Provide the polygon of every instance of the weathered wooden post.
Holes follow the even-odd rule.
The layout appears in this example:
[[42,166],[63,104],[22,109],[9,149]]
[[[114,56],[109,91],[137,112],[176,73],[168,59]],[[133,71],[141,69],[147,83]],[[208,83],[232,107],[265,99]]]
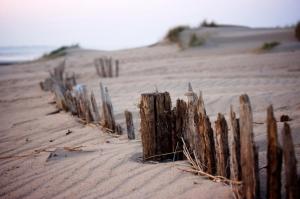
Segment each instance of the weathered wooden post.
[[197,111],[199,119],[198,125],[199,141],[197,144],[201,146],[198,146],[199,151],[198,152],[200,157],[199,159],[203,166],[202,170],[210,174],[215,174],[216,170],[216,163],[215,148],[215,144],[213,132],[209,118],[206,114],[203,97],[202,96],[202,92],[200,92],[199,95],[197,103]]
[[202,169],[210,174],[215,174],[216,172],[216,156],[214,136],[209,117],[205,114],[200,114],[199,129],[200,137],[200,141],[199,145],[201,145],[202,146],[201,159],[202,164],[205,164],[205,167]]
[[162,160],[173,157],[171,155],[163,155],[161,154],[172,153],[172,144],[171,111],[171,99],[169,93],[165,92],[166,93],[149,93],[141,95],[140,111],[141,119],[141,133],[143,149],[143,156],[144,160],[151,159],[158,160]]
[[[187,109],[187,105],[185,101],[183,100],[177,99],[176,103],[176,107],[173,108],[172,113],[172,122],[173,120],[172,129],[172,151],[182,151],[183,149],[183,144],[181,140],[181,138],[184,138],[185,139],[184,135],[186,131],[186,125]],[[183,152],[176,154],[175,157],[177,159],[183,159]]]
[[[240,154],[240,134],[239,119],[236,118],[236,115],[234,111],[232,105],[230,108],[230,113],[229,117],[230,117],[231,130],[229,134],[229,139],[231,144],[230,151],[230,169],[231,171],[230,176],[231,180],[236,181],[240,181],[241,179],[241,173]],[[233,185],[233,191],[235,194],[237,198],[242,198],[241,186],[239,185]]]
[[113,68],[111,67],[113,67],[112,63],[113,65],[112,58],[111,57],[107,59],[108,61],[107,60],[108,66],[108,75],[110,78],[113,77]]
[[107,77],[107,74],[105,68],[105,62],[104,58],[102,58],[100,59],[101,71],[102,77],[105,77],[103,78]]
[[102,116],[103,121],[102,122],[104,127],[105,127],[113,131],[117,130],[115,129],[116,125],[114,116],[113,112],[113,108],[110,97],[108,91],[108,90],[105,86],[105,89],[100,81],[100,90],[102,102],[103,118]]
[[186,95],[188,100],[187,105],[187,111],[186,132],[184,137],[186,138],[188,147],[191,152],[195,152],[197,155],[197,159],[200,156],[199,151],[202,151],[198,148],[202,146],[198,143],[200,143],[198,130],[197,127],[198,127],[197,122],[198,124],[197,105],[198,98],[196,94],[195,92],[194,94],[192,87],[190,82],[188,85],[188,92],[184,94]]
[[93,120],[95,123],[99,123],[100,121],[100,116],[96,100],[93,92],[91,92],[91,100],[90,98],[91,104],[91,112],[93,119]]
[[119,75],[119,60],[115,60],[115,76],[118,77]]
[[291,132],[289,124],[285,122],[284,125],[282,132],[283,148],[283,152],[285,171],[285,182],[286,180],[285,188],[286,192],[285,197],[287,199],[296,199],[300,198],[300,188],[299,190],[300,184],[300,178],[297,174],[297,160],[295,155],[294,146],[291,134]]
[[127,129],[128,139],[131,140],[135,139],[134,127],[133,123],[132,114],[130,111],[126,110],[125,110],[124,114],[125,114],[126,123]]
[[240,143],[241,149],[240,153],[241,157],[242,179],[243,183],[243,191],[244,197],[242,198],[249,199],[256,199],[260,198],[259,178],[258,167],[258,155],[256,146],[254,145],[253,130],[253,119],[251,106],[250,101],[248,95],[240,95]]
[[58,109],[67,111],[68,110],[66,100],[64,94],[64,89],[61,85],[56,82],[53,85],[53,91],[55,95],[56,105]]
[[273,109],[272,105],[270,105],[267,110],[267,136],[268,140],[267,161],[268,161],[267,166],[267,198],[270,199],[281,199],[281,179],[282,159],[282,151],[280,145],[279,147],[277,132],[277,124],[276,120],[274,116]]
[[217,170],[217,175],[226,177],[227,178],[231,177],[230,176],[230,162],[229,155],[228,136],[228,128],[227,123],[223,115],[219,113],[218,116],[217,120],[215,123],[215,130],[216,150]]

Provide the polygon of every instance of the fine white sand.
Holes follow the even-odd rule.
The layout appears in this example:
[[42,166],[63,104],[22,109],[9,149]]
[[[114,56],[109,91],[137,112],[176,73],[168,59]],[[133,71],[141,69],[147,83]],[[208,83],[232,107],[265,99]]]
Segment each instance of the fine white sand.
[[[250,97],[254,114],[254,130],[256,143],[259,147],[260,168],[266,165],[266,109],[269,104],[273,104],[277,121],[282,114],[287,114],[293,119],[290,123],[298,161],[300,157],[300,43],[295,41],[292,29],[252,29],[240,27],[227,27],[197,30],[197,35],[205,36],[206,44],[199,48],[180,50],[177,46],[164,43],[153,46],[112,52],[81,50],[71,51],[67,57],[67,72],[76,72],[78,83],[86,84],[89,90],[93,90],[99,103],[100,99],[99,85],[100,79],[96,73],[93,63],[94,59],[106,55],[120,60],[120,77],[101,80],[109,89],[117,122],[121,123],[126,133],[119,138],[115,138],[102,132],[99,128],[92,125],[84,126],[68,113],[62,112],[52,115],[45,115],[55,110],[55,106],[48,103],[54,100],[51,93],[41,91],[38,83],[48,77],[48,72],[61,62],[63,58],[26,64],[0,67],[0,157],[32,154],[39,149],[56,150],[58,156],[48,159],[50,152],[42,152],[27,157],[0,159],[0,198],[200,198],[233,198],[229,187],[179,170],[178,162],[182,165],[185,161],[154,164],[141,162],[142,150],[139,131],[140,122],[138,105],[141,93],[155,91],[155,86],[160,91],[169,91],[174,105],[176,98],[184,98],[188,82],[191,82],[195,91],[202,91],[209,116],[213,125],[218,112],[228,115],[231,103],[238,113],[239,108],[238,97],[246,92]],[[133,112],[135,129],[138,139],[134,141],[128,141],[125,128],[124,113],[125,108]],[[269,52],[261,52],[257,50],[263,43],[277,40],[282,44]],[[65,152],[62,147],[75,147],[84,146],[82,152]],[[261,189],[265,192],[265,170],[261,170]],[[186,41],[190,32],[186,31],[182,36]],[[283,125],[278,122],[278,129],[280,133]],[[73,133],[66,135],[69,129]]]

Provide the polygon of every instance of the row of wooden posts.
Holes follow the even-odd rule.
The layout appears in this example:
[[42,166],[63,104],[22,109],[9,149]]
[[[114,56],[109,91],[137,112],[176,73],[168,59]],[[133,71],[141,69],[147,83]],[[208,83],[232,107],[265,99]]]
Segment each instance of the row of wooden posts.
[[101,57],[103,58],[98,58],[94,60],[94,64],[96,69],[97,75],[102,78],[107,78],[118,77],[119,75],[119,60],[115,60],[110,57],[111,58],[105,57]]
[[[144,160],[156,160],[161,161],[167,159],[184,159],[182,154],[183,146],[182,137],[190,152],[198,162],[202,171],[215,176],[222,176],[227,179],[242,183],[236,184],[232,184],[236,198],[255,199],[260,198],[260,188],[258,158],[258,149],[254,142],[252,109],[248,95],[240,95],[240,102],[239,119],[231,106],[229,115],[230,121],[228,125],[223,114],[219,113],[213,130],[210,120],[206,112],[202,95],[194,93],[189,83],[189,89],[186,95],[188,99],[186,103],[184,100],[178,99],[175,106],[172,110],[170,96],[168,92],[161,93],[160,92],[141,94],[140,112],[141,122],[141,131]],[[285,123],[282,131],[283,147],[279,147],[277,131],[277,122],[274,116],[272,106],[269,106],[267,112],[267,138],[268,142],[267,161],[267,198],[274,199],[281,199],[281,183],[282,153],[284,158],[285,177],[286,181],[285,186],[285,194],[287,199],[292,199],[300,198],[299,192],[300,192],[299,176],[297,174],[296,159],[289,124]],[[228,132],[229,126],[231,130]]]
[[[46,91],[50,91],[54,92],[56,105],[58,109],[70,112],[74,115],[78,116],[83,123],[93,123],[99,125],[104,128],[107,132],[113,133],[122,134],[122,129],[121,125],[116,123],[112,104],[110,96],[107,87],[104,87],[102,83],[100,83],[101,105],[99,108],[95,96],[93,92],[89,95],[86,85],[77,84],[75,74],[72,74],[72,76],[68,76],[65,72],[66,61],[64,60],[60,65],[54,68],[54,72],[50,72],[50,77],[46,78],[43,82],[40,82],[40,86],[42,90]],[[135,139],[134,128],[133,124],[132,113],[126,110],[124,113],[127,127],[128,137],[130,139]]]

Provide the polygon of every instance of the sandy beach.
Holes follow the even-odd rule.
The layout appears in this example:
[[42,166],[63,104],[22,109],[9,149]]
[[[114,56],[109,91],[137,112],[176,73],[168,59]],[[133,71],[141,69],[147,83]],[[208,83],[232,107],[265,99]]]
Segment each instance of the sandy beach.
[[[297,160],[300,161],[300,43],[295,40],[293,28],[266,28],[254,29],[243,27],[221,27],[217,28],[203,28],[196,31],[197,36],[206,38],[205,45],[195,48],[179,49],[177,45],[164,42],[151,46],[115,51],[102,51],[79,49],[68,51],[66,56],[48,60],[40,60],[28,63],[0,67],[0,198],[151,198],[155,199],[178,198],[199,198],[203,199],[220,198],[234,198],[230,187],[181,170],[179,164],[186,164],[186,160],[166,163],[142,162],[139,107],[141,93],[160,91],[169,91],[174,106],[177,98],[185,98],[184,94],[190,81],[195,92],[202,91],[207,112],[213,125],[219,112],[228,117],[231,104],[237,113],[239,109],[239,95],[246,93],[250,96],[253,113],[255,142],[259,148],[259,167],[265,166],[267,145],[266,136],[266,108],[273,103],[280,139],[283,123],[278,120],[283,113],[293,119],[290,122]],[[56,110],[55,105],[49,103],[53,101],[53,93],[41,91],[39,83],[49,76],[49,72],[66,58],[66,72],[76,72],[77,83],[85,84],[90,92],[94,92],[97,102],[100,103],[100,81],[108,88],[112,101],[116,121],[122,125],[124,133],[121,137],[115,137],[103,132],[97,125],[82,125],[75,116],[63,111],[57,114],[47,114]],[[116,78],[99,78],[94,67],[94,59],[109,56],[120,60],[120,76]],[[137,139],[130,142],[127,138],[124,114],[126,108],[132,112]],[[264,42],[279,41],[280,45],[269,51],[258,50]],[[264,197],[266,190],[266,169],[260,170],[261,188]],[[62,147],[80,147],[83,151],[65,152]],[[182,36],[186,46],[190,32],[186,30]],[[56,150],[59,156],[49,158],[50,152]],[[300,173],[300,164],[298,164],[298,173]],[[70,130],[71,134],[65,134]]]

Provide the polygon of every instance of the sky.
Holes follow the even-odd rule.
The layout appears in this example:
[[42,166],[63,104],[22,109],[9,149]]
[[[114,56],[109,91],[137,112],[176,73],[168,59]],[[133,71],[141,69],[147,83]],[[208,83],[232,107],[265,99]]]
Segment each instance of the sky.
[[300,20],[300,0],[147,0],[45,0],[0,0],[0,46],[19,46],[44,45],[55,46],[68,45],[77,43],[86,48],[91,48],[107,50],[113,50],[140,46],[152,44],[163,38],[168,29],[177,25],[182,25],[198,26],[205,19],[219,23],[226,24],[244,25],[252,27],[270,27],[291,25]]

